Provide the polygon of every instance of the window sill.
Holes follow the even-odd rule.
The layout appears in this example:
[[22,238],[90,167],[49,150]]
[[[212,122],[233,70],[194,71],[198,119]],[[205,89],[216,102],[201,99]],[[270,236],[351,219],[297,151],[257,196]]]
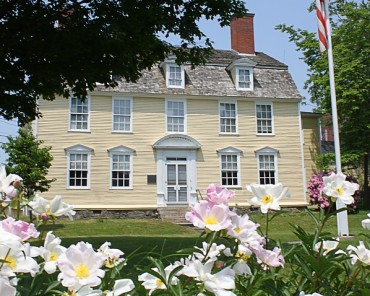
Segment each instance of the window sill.
[[68,132],[75,133],[91,133],[91,131],[89,130],[68,130]]
[[113,191],[118,190],[133,190],[133,187],[110,187],[109,190],[115,190]]
[[260,137],[258,136],[265,137],[272,137],[276,135],[273,133],[259,134],[257,132],[256,136]]
[[240,136],[239,133],[225,133],[221,132],[220,131],[219,136],[234,136],[239,137]]
[[115,134],[133,134],[133,131],[114,131],[114,130],[110,133]]
[[68,187],[65,189],[70,190],[89,190],[92,188],[88,187]]

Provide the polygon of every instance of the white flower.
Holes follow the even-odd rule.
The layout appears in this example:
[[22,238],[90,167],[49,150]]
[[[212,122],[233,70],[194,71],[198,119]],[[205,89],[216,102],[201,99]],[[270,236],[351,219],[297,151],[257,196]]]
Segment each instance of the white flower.
[[16,294],[16,290],[10,283],[8,277],[5,277],[0,275],[0,289],[1,295],[11,296],[15,296]]
[[195,261],[190,262],[188,266],[184,267],[183,274],[189,277],[193,277],[194,279],[204,284],[204,288],[208,291],[214,293],[214,295],[236,295],[232,292],[226,290],[231,290],[235,288],[235,272],[229,267],[227,267],[215,274],[211,274],[214,263],[214,261],[210,260],[204,263],[198,260],[193,260]]
[[251,256],[253,254],[251,250],[244,245],[243,244],[239,244],[238,246],[238,250],[235,256],[237,260],[236,264],[233,267],[233,269],[237,275],[252,275],[251,270],[247,263],[248,260]]
[[99,285],[105,273],[101,268],[104,263],[105,258],[102,254],[93,250],[91,244],[83,242],[80,242],[75,245],[71,245],[66,251],[64,256],[58,260],[57,265],[61,272],[58,276],[58,280],[61,280],[62,285],[66,287],[86,286],[93,287]]
[[265,185],[253,184],[247,186],[247,190],[253,193],[253,197],[250,202],[255,205],[259,205],[262,213],[267,213],[269,209],[276,210],[280,210],[279,201],[284,197],[288,196],[288,188],[283,186],[280,182],[277,184],[269,184]]
[[337,174],[332,172],[330,176],[324,176],[323,179],[324,186],[323,191],[325,195],[332,197],[333,201],[339,198],[344,204],[350,204],[354,203],[354,199],[352,195],[359,189],[359,185],[356,183],[352,183],[345,180],[346,176],[341,172]]
[[116,266],[120,263],[124,261],[124,259],[119,257],[122,256],[124,254],[121,250],[117,249],[112,249],[110,248],[111,244],[110,242],[106,242],[97,250],[100,252],[105,256],[105,266],[108,268],[112,268]]
[[204,286],[207,291],[214,293],[215,296],[228,296],[237,295],[232,292],[227,290],[231,290],[235,288],[235,273],[230,267],[226,267],[217,273],[212,275],[208,274],[207,278],[204,282]]
[[351,263],[354,264],[358,261],[357,260],[361,261],[364,265],[370,265],[370,250],[366,249],[364,243],[361,241],[359,241],[359,245],[357,248],[351,245],[347,247],[348,252],[349,251],[351,259]]
[[321,294],[317,293],[310,294],[306,294],[302,291],[303,292],[300,292],[299,296],[323,296]]
[[107,296],[118,296],[124,293],[126,293],[134,289],[135,287],[135,286],[132,280],[128,279],[119,279],[121,280],[116,280],[114,286],[113,291],[109,291],[107,294]]
[[[93,290],[91,287],[87,286],[79,286],[74,289],[69,289],[69,293],[72,293],[71,295],[76,296],[102,296],[103,294],[104,293],[100,290]],[[71,294],[67,294],[69,295]]]
[[201,251],[199,252],[195,252],[193,253],[196,258],[202,261],[202,260],[207,259],[216,260],[220,253],[222,251],[225,249],[225,245],[221,244],[222,245],[217,245],[216,243],[212,243],[211,247],[207,242],[202,242],[202,248],[196,247],[195,248]]
[[61,243],[61,239],[53,235],[52,232],[48,232],[45,238],[44,244],[45,245],[39,248],[38,249],[38,255],[42,257],[44,259],[45,263],[44,268],[47,273],[50,274],[54,273],[56,270],[57,265],[57,261],[61,256],[65,254],[66,250],[66,248],[60,245]]
[[29,205],[32,209],[34,214],[37,216],[44,214],[48,215],[46,216],[51,216],[58,217],[63,215],[67,215],[72,221],[73,219],[72,215],[73,216],[77,212],[73,211],[73,206],[62,202],[62,199],[60,195],[56,195],[50,203],[48,203],[50,202],[42,197],[43,196],[36,195],[36,196],[33,201],[30,202]]
[[228,230],[228,234],[240,240],[241,242],[253,245],[257,244],[258,245],[264,243],[264,238],[258,234],[257,230],[259,226],[259,224],[257,224],[250,220],[248,215],[246,214],[242,216],[236,215],[232,217],[231,218],[232,225],[231,226]]
[[[23,179],[19,176],[14,174],[10,174],[6,177],[6,171],[5,166],[0,166],[0,192],[8,198],[3,201],[10,202],[19,192],[19,190],[13,186],[16,182],[14,181],[20,181]],[[1,194],[0,195],[1,198]]]
[[0,271],[0,275],[11,277],[16,276],[16,273],[30,273],[33,277],[39,270],[39,266],[35,260],[29,256],[24,252],[23,245],[19,248],[10,248],[5,245],[0,245],[0,258],[3,262]]
[[[370,219],[363,219],[361,223],[363,228],[366,229],[370,230]],[[370,212],[367,216],[370,218]]]
[[[165,283],[159,278],[149,273],[144,273],[141,275],[139,275],[138,280],[143,282],[142,284],[145,288],[145,289],[149,290],[149,295],[151,295],[154,291],[159,289],[162,290],[166,290],[167,288]],[[166,280],[167,281],[169,280],[169,276],[170,274],[176,266],[174,265],[170,265],[165,268]],[[170,284],[175,286],[178,282],[178,278],[174,277],[173,277]],[[157,273],[159,272],[159,271],[156,267],[151,269]]]
[[10,175],[6,176],[6,171],[5,166],[0,166],[0,192],[4,192],[7,187],[11,185],[11,183],[17,180],[21,180],[23,179],[19,176],[14,174],[8,174]]
[[321,241],[315,244],[314,249],[317,252],[319,252],[321,248],[323,250],[323,254],[324,256],[330,252],[330,251],[334,250],[338,247],[339,243],[337,240],[323,240],[325,241]]

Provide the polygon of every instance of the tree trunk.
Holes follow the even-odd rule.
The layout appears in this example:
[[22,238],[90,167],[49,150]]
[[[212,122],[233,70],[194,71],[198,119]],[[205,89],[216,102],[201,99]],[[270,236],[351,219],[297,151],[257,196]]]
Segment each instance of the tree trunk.
[[370,201],[369,182],[369,162],[370,152],[369,152],[364,155],[364,178],[363,195],[364,205],[365,209],[370,210]]

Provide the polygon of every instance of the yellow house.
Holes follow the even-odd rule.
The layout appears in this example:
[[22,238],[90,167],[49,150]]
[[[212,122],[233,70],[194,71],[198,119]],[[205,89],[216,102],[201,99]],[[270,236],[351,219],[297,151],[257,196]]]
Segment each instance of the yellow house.
[[118,87],[108,89],[98,85],[85,102],[75,98],[58,98],[52,102],[40,100],[39,107],[44,116],[35,122],[34,129],[39,139],[52,147],[53,162],[48,177],[57,179],[46,196],[62,195],[65,202],[73,204],[76,209],[114,209],[118,210],[147,209],[180,205],[187,206],[197,201],[199,196],[210,183],[220,184],[237,191],[232,203],[247,207],[251,195],[246,189],[246,185],[251,183],[272,184],[280,182],[289,187],[291,197],[283,201],[282,205],[297,206],[306,206],[306,165],[300,108],[301,97],[286,65],[263,53],[254,51],[253,18],[251,14],[232,22],[232,50],[215,50],[207,63],[192,69],[188,64],[176,65],[176,57],[171,56],[160,64],[145,72],[136,83],[128,83],[116,76]]

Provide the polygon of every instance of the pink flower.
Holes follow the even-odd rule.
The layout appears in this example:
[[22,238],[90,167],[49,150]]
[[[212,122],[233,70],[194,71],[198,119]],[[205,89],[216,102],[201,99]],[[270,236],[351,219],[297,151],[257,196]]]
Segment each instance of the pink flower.
[[260,248],[253,249],[253,251],[256,255],[258,263],[262,265],[263,269],[267,270],[270,266],[273,267],[279,267],[279,266],[283,267],[285,262],[284,258],[281,254],[280,256],[281,249],[277,247],[276,247],[272,250],[273,251],[264,249],[262,247]]
[[229,228],[231,224],[230,211],[227,205],[223,204],[214,204],[208,201],[202,201],[192,206],[191,212],[186,212],[185,218],[189,221],[195,226],[201,228],[207,228],[212,231],[217,231]]
[[4,191],[5,195],[9,198],[12,199],[18,195],[19,191],[18,189],[17,189],[12,185],[9,186],[4,189]]
[[21,241],[25,241],[31,237],[36,238],[41,234],[37,231],[33,223],[30,224],[24,221],[20,220],[18,220],[18,221],[11,217],[8,217],[8,218],[2,221],[1,220],[1,225],[2,229],[20,238]]
[[248,215],[246,214],[242,216],[236,215],[231,218],[231,225],[228,230],[228,234],[238,239],[242,242],[248,245],[259,245],[264,243],[264,238],[260,236],[257,232],[259,225],[250,220]]
[[216,204],[227,204],[231,198],[235,195],[235,192],[227,190],[228,189],[224,188],[220,185],[210,184],[206,190],[207,198],[208,201],[213,203]]

